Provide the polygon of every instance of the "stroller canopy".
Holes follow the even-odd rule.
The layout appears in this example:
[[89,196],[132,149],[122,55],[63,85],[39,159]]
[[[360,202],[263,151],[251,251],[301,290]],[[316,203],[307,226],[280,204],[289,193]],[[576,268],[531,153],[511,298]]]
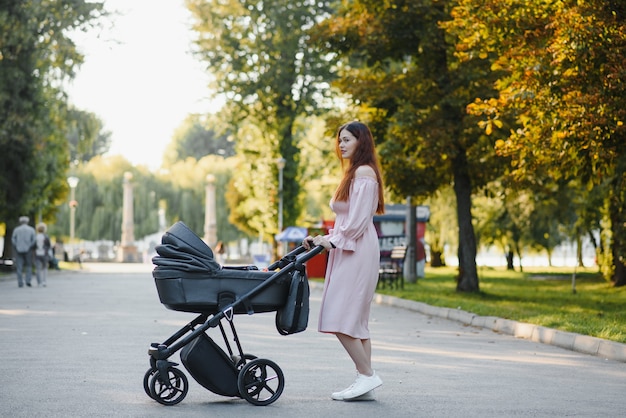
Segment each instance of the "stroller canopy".
[[203,241],[180,220],[166,231],[162,237],[162,243],[155,248],[158,255],[152,258],[153,263],[156,267],[155,272],[162,271],[160,272],[175,270],[190,273],[207,273],[212,274],[219,271],[223,268],[214,258],[214,254],[208,245]]

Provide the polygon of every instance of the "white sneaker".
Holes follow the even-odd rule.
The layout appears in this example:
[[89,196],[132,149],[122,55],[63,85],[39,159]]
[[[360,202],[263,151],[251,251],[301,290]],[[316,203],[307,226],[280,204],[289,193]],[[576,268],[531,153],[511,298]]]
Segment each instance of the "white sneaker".
[[330,397],[334,400],[344,400],[344,395],[347,391],[351,390],[356,383],[356,380],[358,380],[359,372],[358,374],[358,370],[356,373],[357,377],[354,383],[353,383],[347,388],[341,391],[332,393]]
[[373,376],[367,376],[359,374],[356,380],[353,385],[346,390],[342,395],[344,400],[354,400],[362,396],[376,388],[382,385],[382,381],[374,371]]
[[338,400],[340,401],[344,400],[344,393],[348,391],[351,388],[347,388],[343,390],[338,392],[335,392],[331,394],[331,398],[334,400]]
[[347,402],[362,401],[376,401],[375,390],[372,390],[358,397],[349,399],[345,399],[343,400]]

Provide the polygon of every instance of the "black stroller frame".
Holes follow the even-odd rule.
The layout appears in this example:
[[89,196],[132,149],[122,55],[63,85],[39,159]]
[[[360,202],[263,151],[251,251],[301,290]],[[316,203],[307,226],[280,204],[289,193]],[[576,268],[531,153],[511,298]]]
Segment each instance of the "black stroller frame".
[[[254,405],[269,405],[279,398],[284,388],[284,375],[279,366],[272,361],[244,353],[234,322],[235,315],[246,313],[250,315],[255,312],[255,298],[280,282],[284,283],[280,287],[288,286],[292,277],[296,272],[305,277],[304,263],[322,251],[324,247],[318,246],[308,251],[301,245],[269,266],[266,272],[259,271],[256,266],[231,267],[225,266],[205,280],[213,280],[221,274],[228,276],[230,281],[236,281],[239,274],[243,277],[261,280],[259,284],[239,296],[236,292],[221,292],[217,304],[206,307],[198,305],[196,301],[192,303],[173,303],[168,298],[168,288],[160,289],[157,274],[153,272],[162,303],[170,309],[199,313],[195,318],[161,343],[151,343],[148,350],[150,367],[144,375],[143,384],[146,394],[163,405],[175,405],[182,401],[187,394],[189,385],[186,375],[170,357],[181,350],[180,357],[185,367],[195,380],[207,389],[219,395],[242,398]],[[210,328],[219,328],[228,354],[206,334]],[[256,307],[261,312],[277,311],[276,323],[279,333],[284,334],[278,326],[278,308],[285,301],[276,301],[276,305],[262,305]],[[232,336],[229,338],[222,322],[225,318],[228,322]],[[171,228],[185,232],[186,226],[180,222]],[[199,243],[192,242],[193,247],[205,251]],[[212,259],[212,251],[200,240],[206,247]],[[152,260],[157,264],[159,256]]]

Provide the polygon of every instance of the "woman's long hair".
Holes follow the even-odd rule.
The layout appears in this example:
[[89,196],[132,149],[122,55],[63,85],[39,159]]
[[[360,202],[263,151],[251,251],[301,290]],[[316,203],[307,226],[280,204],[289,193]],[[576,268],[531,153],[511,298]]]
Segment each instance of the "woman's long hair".
[[338,129],[336,137],[336,153],[340,160],[343,168],[344,163],[339,146],[341,133],[345,128],[357,138],[357,145],[354,152],[350,158],[349,165],[339,186],[334,195],[334,200],[339,201],[348,201],[351,185],[358,167],[364,165],[370,166],[375,172],[378,184],[378,201],[376,213],[380,214],[384,213],[383,181],[382,180],[381,171],[376,154],[373,137],[368,127],[364,124],[358,121],[354,121],[343,125]]

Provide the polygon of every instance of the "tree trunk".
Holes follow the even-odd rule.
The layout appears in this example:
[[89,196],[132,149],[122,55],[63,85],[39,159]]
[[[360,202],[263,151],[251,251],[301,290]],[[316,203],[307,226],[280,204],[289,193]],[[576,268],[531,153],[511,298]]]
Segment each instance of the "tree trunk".
[[431,249],[430,263],[431,267],[441,267],[445,266],[445,262],[443,260],[443,255],[442,251],[437,250],[433,250]]
[[519,262],[520,272],[523,272],[522,255],[521,247],[520,246],[516,244],[516,251],[518,256]]
[[476,263],[476,240],[472,222],[471,205],[471,181],[468,169],[466,151],[460,148],[458,153],[452,162],[453,166],[454,180],[454,189],[457,201],[457,214],[459,229],[459,247],[458,251],[459,261],[459,272],[456,290],[464,292],[479,292],[479,284]]
[[549,250],[547,250],[548,264],[549,267],[551,267],[553,266],[552,259],[552,252]]
[[297,157],[300,151],[294,142],[293,132],[293,127],[295,115],[289,113],[289,108],[281,114],[287,114],[281,120],[283,121],[278,128],[279,141],[278,148],[279,157],[285,158],[286,162],[283,172],[283,193],[282,197],[284,202],[283,211],[283,226],[289,226],[296,225],[296,221],[301,207],[298,197],[300,193],[300,184],[296,179],[298,171],[299,160]]
[[626,286],[626,265],[620,261],[616,261],[615,264],[615,270],[613,278],[613,286],[617,287]]
[[577,261],[577,266],[581,268],[585,267],[583,258],[582,245],[582,240],[580,235],[577,235],[576,239],[577,245],[576,255]]
[[1,259],[13,259],[13,252],[12,237],[13,231],[17,225],[11,224],[7,224],[4,239],[4,246],[2,255]]
[[594,248],[595,258],[595,263],[598,269],[598,273],[602,273],[602,268],[599,255],[603,254],[603,248],[602,239],[598,240],[597,241],[592,231],[590,231],[592,230],[588,231],[588,235],[592,244]]
[[626,181],[626,173],[618,172],[615,177],[615,180],[612,186],[611,194],[609,198],[609,215],[611,222],[611,248],[613,267],[613,275],[611,278],[614,287],[626,286],[626,265],[624,261],[626,254],[626,192],[624,188]]
[[514,253],[512,249],[509,249],[507,253],[505,254],[507,266],[507,270],[513,271],[515,270],[514,265]]
[[623,233],[624,229],[623,225],[615,225],[619,221],[612,216],[612,229],[613,233],[611,250],[613,262],[613,275],[611,279],[613,286],[617,287],[626,286],[626,266],[623,260],[624,251],[623,250],[624,242],[623,235],[617,235]]
[[621,224],[623,225],[619,225],[620,220],[612,215],[612,226],[611,228],[613,232],[611,249],[613,262],[613,275],[611,279],[613,286],[617,287],[626,286],[626,265],[623,261],[624,249],[625,244],[623,236],[624,228],[622,219]]

